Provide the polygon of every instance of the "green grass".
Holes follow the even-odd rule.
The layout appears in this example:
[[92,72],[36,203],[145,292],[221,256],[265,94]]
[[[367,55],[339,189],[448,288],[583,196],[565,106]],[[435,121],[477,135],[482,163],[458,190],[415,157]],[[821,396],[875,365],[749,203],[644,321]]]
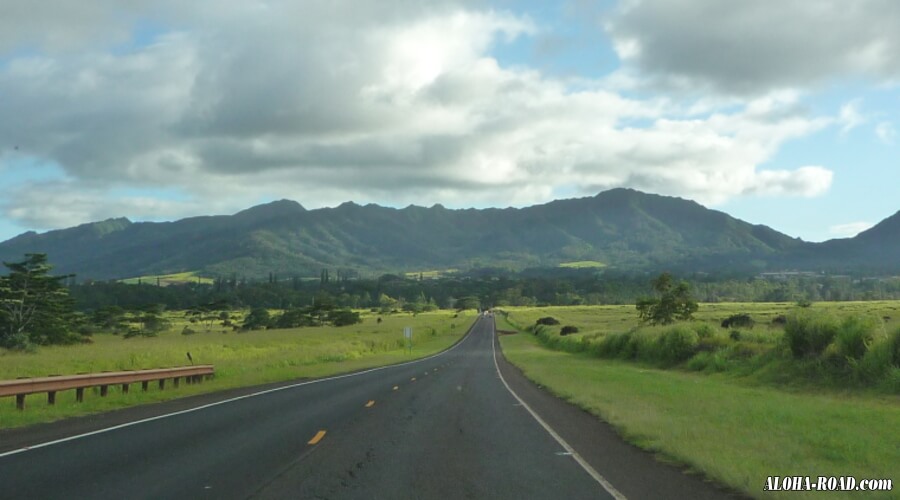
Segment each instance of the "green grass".
[[[559,321],[559,326],[542,327],[538,337],[547,347],[570,352],[590,352],[599,357],[637,360],[657,366],[675,366],[695,371],[722,372],[761,384],[802,389],[869,389],[891,394],[900,394],[900,369],[884,360],[885,340],[900,330],[900,301],[873,301],[869,302],[817,302],[807,309],[798,309],[794,303],[727,303],[701,304],[695,321],[668,326],[649,326],[640,324],[634,305],[605,306],[503,307],[510,322],[523,330],[532,327],[539,318],[550,316]],[[784,325],[772,321],[780,316],[791,317],[799,312],[811,318],[832,318],[840,326],[844,318],[857,319],[872,327],[872,339],[862,359],[846,359],[840,345],[829,346],[822,354],[800,359],[793,357],[785,339]],[[684,351],[685,356],[670,356],[661,338],[671,338],[672,329],[694,330],[697,334]],[[722,320],[739,313],[749,314],[755,322],[754,326],[721,328]],[[564,337],[558,335],[561,328],[568,325],[576,326],[580,332]]]
[[[776,498],[816,498],[822,493],[765,493],[762,486],[769,475],[854,476],[860,479],[889,478],[897,484],[900,467],[900,397],[854,394],[846,392],[821,393],[785,391],[770,387],[748,386],[722,374],[710,375],[656,369],[622,361],[598,359],[587,354],[555,351],[542,346],[533,334],[501,336],[503,354],[535,382],[614,425],[626,440],[755,497]],[[864,493],[865,498],[897,498],[894,493]],[[858,498],[862,495],[831,493],[828,498]],[[497,315],[498,328],[511,329],[501,315]]]
[[[196,364],[214,364],[216,369],[216,379],[197,385],[182,385],[178,389],[152,390],[145,393],[133,390],[126,394],[111,386],[109,397],[100,398],[97,391],[86,393],[84,403],[75,403],[74,390],[57,394],[57,405],[48,406],[44,394],[29,395],[25,412],[15,410],[14,398],[0,398],[0,428],[16,427],[135,405],[225,389],[302,378],[319,377],[371,367],[401,362],[432,354],[448,347],[465,333],[473,319],[473,313],[455,316],[452,312],[438,311],[430,313],[385,315],[379,324],[376,315],[365,314],[361,324],[344,327],[320,327],[242,332],[236,332],[217,326],[207,331],[203,326],[192,325],[199,333],[185,336],[179,333],[187,322],[179,312],[166,313],[173,322],[171,329],[154,338],[137,337],[128,339],[108,334],[94,335],[92,344],[42,347],[35,353],[11,352],[0,349],[0,379],[115,370],[156,368],[189,364],[185,353],[190,352]],[[413,327],[413,345],[411,353],[407,352],[402,334],[404,325]]]
[[602,268],[607,266],[607,264],[597,261],[575,261],[573,262],[568,262],[560,263],[558,267],[569,268],[581,269],[588,268]]
[[199,276],[194,272],[183,272],[163,275],[150,275],[124,279],[119,281],[128,284],[137,284],[139,283],[156,285],[158,278],[160,286],[166,286],[176,284],[196,283],[207,284],[215,283],[213,279]]

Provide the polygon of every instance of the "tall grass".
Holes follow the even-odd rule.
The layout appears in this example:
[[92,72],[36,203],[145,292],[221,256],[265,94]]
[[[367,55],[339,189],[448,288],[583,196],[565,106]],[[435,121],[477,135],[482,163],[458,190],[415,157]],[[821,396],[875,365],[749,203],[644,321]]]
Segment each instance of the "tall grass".
[[[701,320],[681,323],[666,328],[641,325],[633,309],[614,306],[588,307],[511,308],[505,312],[507,319],[519,329],[533,334],[546,347],[572,353],[587,352],[596,357],[634,361],[661,367],[680,367],[690,370],[708,372],[731,372],[759,382],[837,388],[872,388],[890,393],[900,392],[900,328],[894,320],[893,333],[888,334],[887,326],[892,320],[886,312],[896,310],[899,304],[887,301],[869,305],[868,310],[858,304],[820,304],[807,308],[793,308],[788,304],[754,304],[757,313],[755,318],[741,310],[746,304],[733,305],[729,308],[717,303],[715,317],[701,307]],[[534,324],[532,318],[549,317],[562,324],[575,324],[583,334],[561,336],[559,326]],[[745,318],[740,329],[726,319],[739,317]],[[722,328],[723,322],[732,327]]]

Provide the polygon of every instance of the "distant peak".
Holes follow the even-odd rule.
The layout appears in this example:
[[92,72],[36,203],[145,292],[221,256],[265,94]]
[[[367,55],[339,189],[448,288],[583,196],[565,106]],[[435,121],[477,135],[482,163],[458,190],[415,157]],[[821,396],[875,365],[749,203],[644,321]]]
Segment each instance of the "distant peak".
[[271,216],[284,215],[288,215],[305,212],[306,210],[301,204],[292,200],[283,199],[258,205],[239,212],[235,215]]
[[295,201],[289,200],[280,200],[267,203],[246,209],[234,214],[238,219],[252,219],[256,220],[267,219],[282,217],[289,217],[293,215],[299,215],[306,212],[306,209],[300,204]]

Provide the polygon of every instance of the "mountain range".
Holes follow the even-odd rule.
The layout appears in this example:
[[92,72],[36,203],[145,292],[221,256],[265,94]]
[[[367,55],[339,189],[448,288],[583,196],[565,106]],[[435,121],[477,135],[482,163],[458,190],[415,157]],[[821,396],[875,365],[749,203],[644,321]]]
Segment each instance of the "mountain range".
[[619,188],[590,197],[560,200],[524,208],[448,209],[438,204],[428,208],[413,206],[399,209],[348,202],[336,207],[308,210],[295,201],[283,200],[256,206],[229,216],[198,216],[171,222],[133,222],[126,218],[115,218],[40,234],[30,231],[0,243],[0,260],[20,261],[25,253],[47,253],[57,273],[76,273],[80,278],[111,279],[192,271],[211,276],[236,274],[256,278],[273,272],[283,276],[317,276],[323,268],[369,273],[499,267],[519,269],[580,261],[597,261],[615,269],[754,272],[790,269],[839,272],[886,273],[900,271],[900,212],[853,238],[808,243],[762,225],[754,225],[688,200]]

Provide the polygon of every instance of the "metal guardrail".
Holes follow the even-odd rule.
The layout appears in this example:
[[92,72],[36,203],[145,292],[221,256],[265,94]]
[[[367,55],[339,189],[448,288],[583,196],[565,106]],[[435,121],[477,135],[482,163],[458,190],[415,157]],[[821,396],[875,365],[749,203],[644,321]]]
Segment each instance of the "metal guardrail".
[[82,402],[85,388],[100,387],[100,397],[106,397],[110,385],[121,385],[123,393],[128,393],[129,385],[140,382],[144,391],[148,390],[150,381],[158,381],[159,389],[164,389],[166,379],[173,379],[173,386],[178,387],[180,379],[184,378],[187,384],[198,383],[204,379],[214,377],[214,365],[198,365],[183,367],[97,373],[62,376],[52,376],[0,381],[0,397],[15,396],[17,408],[22,411],[25,407],[25,397],[30,394],[47,393],[48,404],[53,405],[56,401],[56,393],[60,391],[76,389],[76,401]]

